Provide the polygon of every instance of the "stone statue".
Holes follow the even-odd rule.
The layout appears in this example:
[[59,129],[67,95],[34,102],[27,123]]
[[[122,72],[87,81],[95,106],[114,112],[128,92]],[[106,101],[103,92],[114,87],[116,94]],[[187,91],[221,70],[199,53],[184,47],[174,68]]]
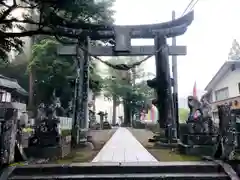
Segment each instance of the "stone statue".
[[203,117],[210,117],[211,119],[212,115],[212,111],[210,103],[209,103],[205,97],[202,97],[201,100],[201,107],[203,115]]
[[64,109],[61,105],[61,102],[59,97],[55,99],[54,104],[56,112],[56,116],[64,116]]
[[200,110],[201,104],[195,97],[191,96],[189,96],[188,99],[188,106],[190,111],[189,114],[187,122],[190,122],[196,120],[201,114]]
[[211,133],[213,129],[213,125],[211,117],[211,109],[209,104],[205,98],[201,99],[202,103],[198,101],[198,100],[196,97],[190,96],[188,98],[188,104],[190,111],[187,122],[190,126],[189,127],[189,131],[192,133]]
[[45,106],[44,102],[43,104],[42,102],[38,107],[37,112],[36,123],[40,122],[42,120],[46,117]]
[[35,131],[29,141],[29,146],[38,146],[43,147],[54,146],[60,143],[60,135],[61,133],[59,127],[60,122],[56,115],[55,110],[56,112],[56,106],[53,104],[52,104],[45,108],[45,117],[40,120],[35,129]]
[[108,119],[108,114],[106,110],[104,116],[105,121],[109,120]]

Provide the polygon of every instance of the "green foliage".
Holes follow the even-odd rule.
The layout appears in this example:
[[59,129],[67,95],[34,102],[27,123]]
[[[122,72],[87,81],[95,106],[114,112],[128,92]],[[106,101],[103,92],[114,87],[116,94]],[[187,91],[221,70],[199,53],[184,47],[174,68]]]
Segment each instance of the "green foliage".
[[[137,108],[138,109],[144,105],[146,101],[153,98],[154,97],[154,93],[152,89],[148,87],[146,81],[142,80],[146,75],[143,68],[141,66],[139,67],[135,67],[137,68],[131,70],[131,72],[127,71],[121,71],[110,68],[106,69],[108,70],[108,76],[105,78],[104,83],[105,84],[104,89],[105,96],[111,99],[114,95],[117,99],[117,101],[126,100],[133,109]],[[119,63],[131,64],[137,61],[139,61],[138,58],[128,57],[124,57],[122,58],[112,59],[108,60],[111,61],[111,64],[121,64]]]
[[[113,20],[112,16],[114,12],[111,8],[115,0],[106,0],[102,1],[90,0],[54,0],[47,1],[43,0],[21,0],[17,1],[13,0],[4,0],[0,2],[1,13],[0,11],[0,21],[1,25],[0,30],[0,56],[1,64],[0,68],[3,75],[10,77],[16,78],[25,89],[28,89],[28,72],[32,71],[33,75],[36,80],[34,89],[36,94],[39,95],[35,99],[37,104],[39,101],[48,102],[52,93],[53,89],[58,89],[66,101],[70,95],[72,90],[68,82],[67,76],[75,76],[73,58],[59,57],[56,52],[56,47],[58,43],[56,39],[63,38],[69,40],[78,38],[82,35],[76,32],[82,29],[89,30],[89,29],[93,30],[99,27],[99,24],[111,24]],[[32,58],[29,63],[18,64],[16,65],[8,64],[7,54],[12,50],[21,52],[24,44],[22,37],[26,36],[34,36],[34,42]],[[101,91],[101,77],[97,75],[96,68],[96,64],[92,62],[90,68],[90,77],[91,81],[90,86],[95,92]],[[20,15],[14,16],[13,12],[20,9],[23,13]],[[19,71],[15,69],[23,65],[25,67]]]
[[179,109],[179,115],[180,123],[185,123],[188,118],[189,110],[188,109],[180,108]]
[[95,94],[96,95],[97,95],[102,91],[103,85],[103,79],[100,75],[100,73],[97,67],[97,62],[92,59],[90,60],[89,75],[90,82],[89,86]]
[[[57,45],[59,44],[56,40],[49,38],[51,39],[44,39],[39,42],[33,46],[33,54],[28,66],[28,70],[32,72],[36,80],[35,82],[35,86],[37,98],[36,103],[44,102],[48,103],[51,99],[52,94],[55,89],[65,105],[72,95],[73,90],[69,82],[69,77],[76,77],[76,71],[75,66],[74,57],[70,57],[60,56],[57,53]],[[94,92],[98,93],[101,89],[99,81],[101,81],[101,77],[95,74],[96,64],[91,61],[90,66],[90,87],[92,87]]]
[[[93,30],[100,26],[96,24],[110,23],[114,22],[112,16],[114,12],[111,8],[115,0],[106,0],[102,1],[90,0],[43,0],[0,0],[0,7],[1,8],[0,15],[0,25],[1,23],[0,32],[0,59],[7,62],[7,54],[12,50],[21,51],[24,43],[21,37],[39,35],[45,35],[65,37],[76,39],[80,35],[75,32],[80,30],[78,29],[89,29]],[[14,15],[17,10],[22,11],[22,14]],[[11,30],[14,28],[14,31]]]
[[[59,93],[65,95],[61,96],[67,101],[71,98],[71,88],[67,77],[74,75],[74,65],[73,67],[74,62],[71,57],[64,57],[58,56],[57,51],[57,45],[59,44],[56,40],[48,39],[44,39],[38,43],[33,46],[33,51],[32,58],[29,63],[28,70],[32,72],[34,76],[35,80],[35,84],[34,84],[36,92],[36,100],[35,98],[37,104],[41,102],[49,103],[54,89],[61,92]],[[64,94],[62,91],[66,91]]]

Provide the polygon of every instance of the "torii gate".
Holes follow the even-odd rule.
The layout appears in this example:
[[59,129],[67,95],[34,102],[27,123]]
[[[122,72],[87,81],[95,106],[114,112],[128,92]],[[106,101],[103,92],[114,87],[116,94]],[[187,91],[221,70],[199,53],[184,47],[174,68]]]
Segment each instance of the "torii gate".
[[[193,21],[193,11],[180,18],[167,22],[157,24],[145,25],[135,25],[121,26],[115,25],[97,30],[85,32],[83,33],[85,38],[83,45],[78,42],[78,44],[69,46],[59,46],[58,51],[59,55],[70,56],[76,56],[78,66],[76,82],[75,96],[76,100],[74,108],[75,111],[73,119],[73,127],[78,133],[81,128],[87,128],[88,121],[87,116],[88,86],[89,88],[89,56],[138,56],[155,55],[156,63],[156,79],[157,85],[156,89],[157,95],[157,107],[159,111],[159,116],[160,124],[172,124],[173,129],[176,129],[176,119],[174,116],[174,110],[171,86],[172,86],[169,67],[168,56],[173,56],[186,55],[186,46],[167,46],[166,39],[184,34],[186,32],[187,28]],[[131,46],[131,39],[135,39],[138,38],[154,38],[154,46]],[[90,44],[90,40],[110,40],[111,38],[115,41],[113,46],[93,46]]]

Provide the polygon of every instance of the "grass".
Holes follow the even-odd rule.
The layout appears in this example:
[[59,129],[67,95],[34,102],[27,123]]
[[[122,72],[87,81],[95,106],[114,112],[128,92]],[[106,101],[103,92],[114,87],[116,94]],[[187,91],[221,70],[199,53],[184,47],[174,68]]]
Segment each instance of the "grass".
[[171,148],[156,146],[154,146],[154,143],[150,143],[148,142],[148,138],[152,138],[154,134],[153,132],[159,132],[163,135],[164,134],[162,130],[155,127],[155,129],[157,130],[153,131],[154,127],[154,125],[150,131],[142,130],[131,129],[131,131],[138,141],[147,149],[149,153],[153,155],[157,160],[162,161],[197,161],[201,160],[201,157],[185,155],[186,154],[180,154],[176,148],[175,149]]
[[178,153],[177,150],[173,149],[159,148],[147,148],[147,149],[157,160],[162,161],[197,161],[201,160],[201,157],[193,156],[186,155]]
[[71,129],[65,129],[61,131],[61,134],[63,137],[71,135]]
[[106,141],[102,142],[94,142],[94,149],[91,149],[87,147],[81,148],[77,148],[73,150],[72,151],[71,153],[63,158],[56,161],[56,163],[63,164],[72,163],[76,163],[91,162],[93,159],[98,153],[102,148],[104,145]]
[[159,144],[157,147],[153,145],[155,144],[153,143],[144,143],[143,145],[157,160],[162,161],[197,161],[201,160],[201,157],[197,156],[193,156],[179,153],[178,149],[177,148],[159,147]]
[[[113,130],[110,134],[109,131],[98,131],[100,132],[96,132],[96,134],[92,134],[93,136],[93,141],[94,149],[88,148],[90,147],[77,148],[73,150],[72,151],[70,154],[63,158],[58,160],[56,160],[56,163],[62,164],[75,163],[91,162],[93,159],[95,157],[105,144],[111,137],[114,132]],[[64,132],[62,132],[62,135],[65,136],[69,134],[68,130]]]
[[97,150],[91,150],[82,148],[80,149],[73,150],[75,151],[69,154],[69,155],[63,158],[56,161],[57,163],[61,164],[74,163],[91,162],[94,157],[96,156],[99,151]]

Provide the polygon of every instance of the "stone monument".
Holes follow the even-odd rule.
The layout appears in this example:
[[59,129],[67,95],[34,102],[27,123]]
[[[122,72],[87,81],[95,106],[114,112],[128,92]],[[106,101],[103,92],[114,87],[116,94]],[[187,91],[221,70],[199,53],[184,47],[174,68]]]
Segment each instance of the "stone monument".
[[103,125],[105,114],[103,111],[99,111],[98,114],[100,117],[100,129],[103,129]]
[[233,112],[228,104],[224,104],[226,105],[220,105],[218,106],[219,124],[219,137],[216,150],[214,154],[214,158],[218,159],[229,160],[234,160],[237,148],[238,148],[238,137],[239,135],[236,130],[236,116]]
[[179,144],[180,151],[181,151],[188,154],[195,155],[204,156],[202,155],[213,156],[216,147],[215,146],[218,140],[218,133],[217,128],[213,126],[213,123],[210,114],[210,108],[208,107],[208,103],[204,100],[202,100],[202,104],[196,97],[190,96],[188,98],[188,105],[190,110],[186,125],[184,125],[180,126],[180,131],[181,141]]

